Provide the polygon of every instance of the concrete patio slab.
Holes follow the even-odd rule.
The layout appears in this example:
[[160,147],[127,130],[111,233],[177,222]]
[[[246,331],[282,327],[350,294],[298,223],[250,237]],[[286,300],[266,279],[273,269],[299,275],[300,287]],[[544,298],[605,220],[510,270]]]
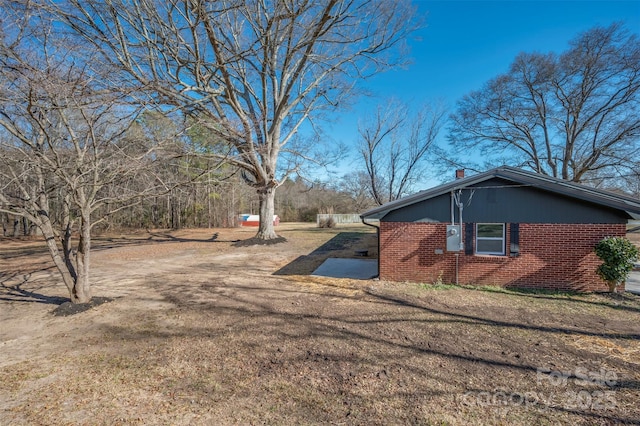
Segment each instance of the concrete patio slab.
[[378,261],[375,259],[355,259],[333,258],[329,258],[312,273],[313,276],[320,276],[336,278],[346,278],[367,280],[376,277],[378,273]]

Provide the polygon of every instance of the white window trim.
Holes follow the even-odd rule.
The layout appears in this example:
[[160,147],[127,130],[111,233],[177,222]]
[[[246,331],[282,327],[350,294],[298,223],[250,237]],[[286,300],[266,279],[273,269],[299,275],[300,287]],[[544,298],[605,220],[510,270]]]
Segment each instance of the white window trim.
[[[506,248],[506,224],[502,223],[476,223],[475,232],[475,253],[479,255],[491,255],[506,256],[505,246]],[[502,237],[478,237],[478,225],[502,225]],[[478,250],[478,240],[487,241],[502,241],[502,252],[487,252]]]

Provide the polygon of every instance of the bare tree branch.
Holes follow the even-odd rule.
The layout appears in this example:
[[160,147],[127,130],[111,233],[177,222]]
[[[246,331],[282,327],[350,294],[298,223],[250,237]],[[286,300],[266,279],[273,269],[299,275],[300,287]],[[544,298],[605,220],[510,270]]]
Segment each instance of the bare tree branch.
[[363,160],[366,174],[368,178],[367,186],[375,202],[380,205],[407,195],[424,175],[426,167],[425,161],[445,120],[446,110],[442,105],[423,107],[415,116],[409,116],[407,106],[397,103],[388,102],[383,106],[379,106],[372,122],[359,124],[360,141],[359,150]]
[[241,170],[261,196],[261,223],[257,237],[267,239],[277,237],[271,224],[275,190],[292,171],[285,168],[279,158],[309,155],[303,151],[284,150],[305,123],[327,110],[346,105],[355,92],[356,81],[405,62],[402,47],[405,37],[417,27],[413,7],[405,0],[271,0],[267,1],[223,0],[214,2],[201,0],[70,0],[63,2],[42,0],[72,31],[81,35],[101,53],[104,61],[109,61],[149,94],[158,103],[176,107],[206,124],[213,135],[233,147],[233,156],[226,158]]
[[474,150],[488,160],[500,158],[516,165],[529,167],[538,172],[578,182],[609,174],[615,175],[618,165],[626,164],[628,169],[640,153],[640,40],[618,23],[605,28],[596,27],[578,36],[571,44],[568,50],[560,55],[548,54],[520,54],[513,63],[509,72],[488,82],[483,89],[467,95],[458,103],[457,112],[453,115],[449,135],[450,142],[457,152]]

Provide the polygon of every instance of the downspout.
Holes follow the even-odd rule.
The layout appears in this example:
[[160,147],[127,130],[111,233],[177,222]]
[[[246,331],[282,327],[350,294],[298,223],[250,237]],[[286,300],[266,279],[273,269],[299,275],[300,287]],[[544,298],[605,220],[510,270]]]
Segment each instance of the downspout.
[[456,260],[455,265],[456,263],[455,270],[455,278],[456,282],[455,283],[457,287],[459,284],[459,253],[455,253],[455,258]]
[[[459,215],[460,237],[460,251],[464,250],[462,239],[463,225],[463,210],[464,204],[462,200],[462,191],[460,188],[458,191],[458,197],[457,202],[459,210]],[[455,270],[456,278],[456,285],[459,285],[459,253],[456,253],[456,272]]]
[[[453,190],[452,190],[450,194],[451,206],[450,205],[451,211],[451,225],[455,225],[455,211],[454,204],[455,194]],[[459,281],[459,253],[455,252],[455,280],[456,286],[458,285]],[[462,223],[460,227],[460,233],[462,230]]]
[[460,243],[458,252],[455,253],[455,277],[456,285],[459,285],[459,251],[465,250],[464,249],[462,241],[463,220],[462,216],[464,204],[462,201],[462,189],[458,189],[457,195],[453,189],[451,192],[451,221],[452,225],[455,225],[455,212],[454,203],[458,207],[459,221]]
[[[460,188],[458,191],[458,195],[457,202],[459,210],[459,218],[460,230],[461,236],[462,236],[463,222],[462,212],[463,213],[464,204],[462,200],[462,191]],[[462,244],[462,238],[461,239],[460,247],[461,251],[463,249]]]
[[451,191],[451,225],[455,225],[455,219],[454,202],[454,191]]
[[380,276],[380,227],[373,224],[369,223],[366,222],[364,217],[361,216],[361,220],[363,224],[372,227],[376,229],[377,238],[378,254],[377,273],[377,278],[381,277]]

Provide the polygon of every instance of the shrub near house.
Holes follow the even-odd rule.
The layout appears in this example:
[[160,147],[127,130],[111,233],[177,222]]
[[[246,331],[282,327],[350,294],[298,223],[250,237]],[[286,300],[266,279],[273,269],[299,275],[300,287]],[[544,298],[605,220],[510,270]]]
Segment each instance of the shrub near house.
[[618,286],[625,282],[639,256],[639,250],[632,242],[625,238],[615,237],[607,237],[602,240],[596,245],[595,250],[596,254],[603,262],[597,269],[598,274],[609,286],[610,292],[615,292]]

